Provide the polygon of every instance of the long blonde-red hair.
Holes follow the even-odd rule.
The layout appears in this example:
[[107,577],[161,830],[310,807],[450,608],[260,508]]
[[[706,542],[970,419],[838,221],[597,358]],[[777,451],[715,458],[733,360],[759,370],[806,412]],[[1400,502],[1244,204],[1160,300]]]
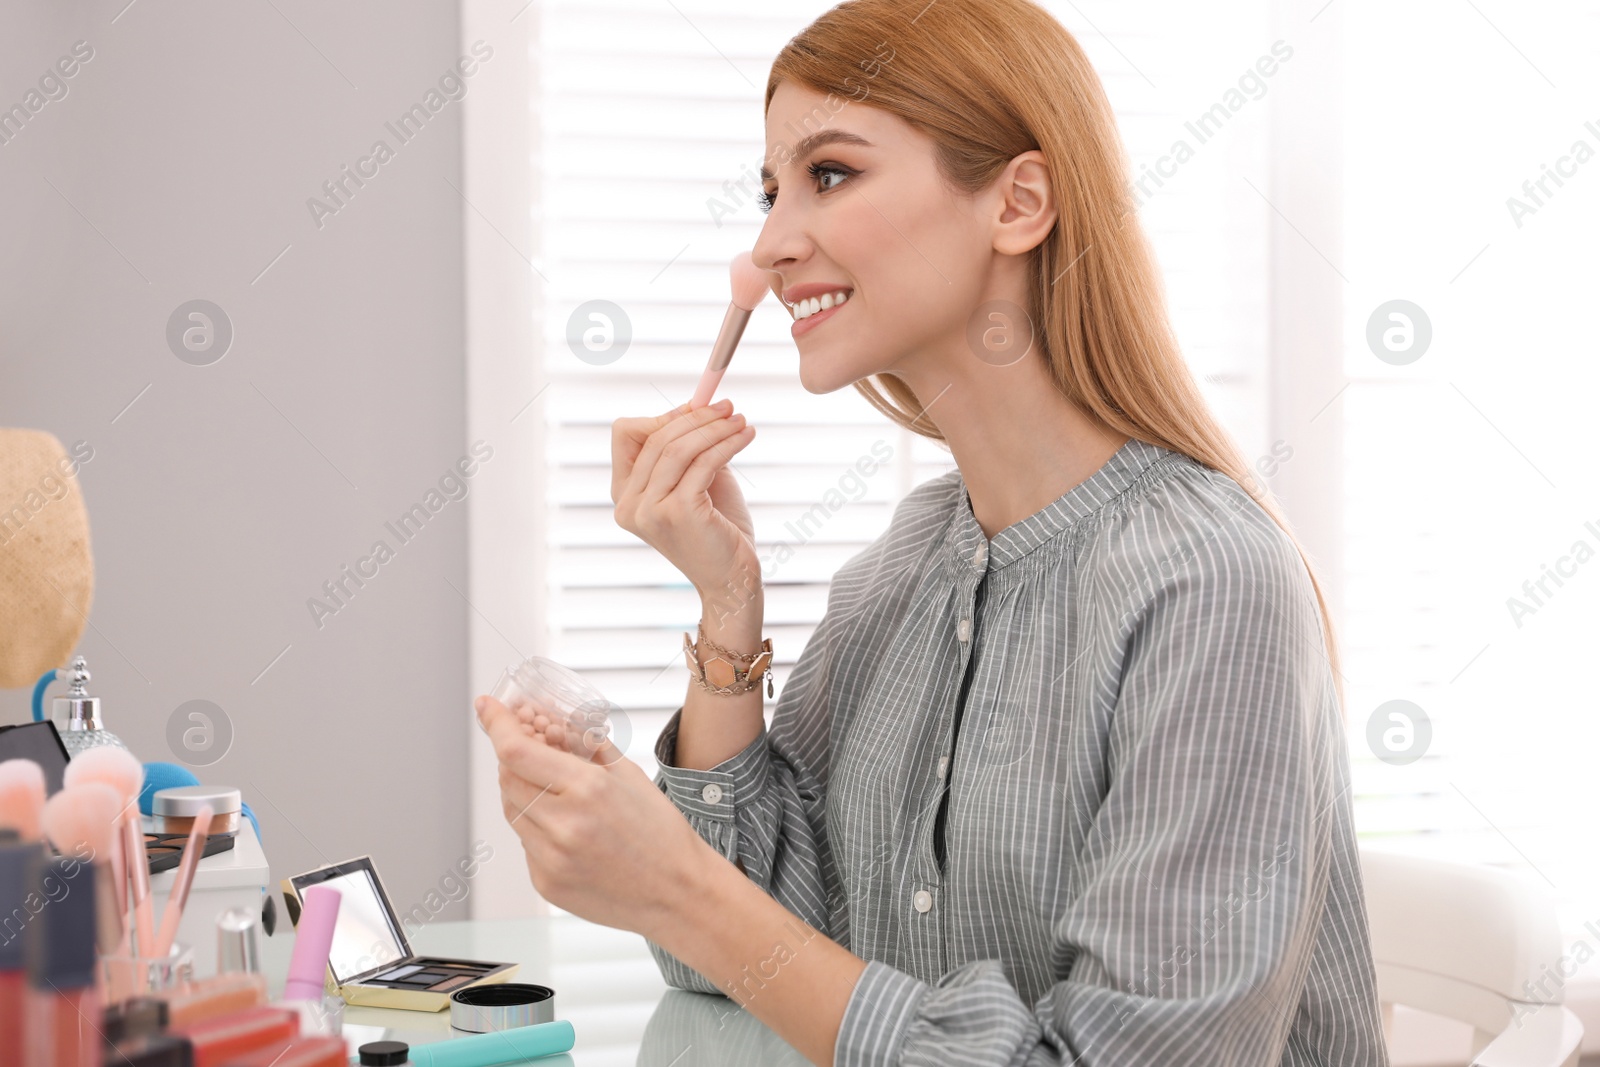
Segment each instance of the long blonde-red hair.
[[[1059,218],[1045,240],[1032,251],[1030,309],[1038,344],[1061,395],[1108,429],[1179,452],[1234,479],[1288,535],[1304,562],[1320,607],[1326,650],[1343,712],[1343,686],[1331,612],[1315,568],[1272,494],[1257,478],[1230,435],[1214,418],[1189,369],[1169,322],[1161,279],[1138,216],[1125,153],[1104,87],[1074,36],[1051,15],[1028,0],[846,0],[819,17],[788,42],[772,64],[764,100],[768,108],[778,84],[786,79],[839,99],[855,100],[896,115],[933,139],[938,170],[953,187],[972,195],[988,186],[1017,154],[1038,149],[1046,158]],[[895,375],[876,374],[854,384],[870,403],[898,424],[932,440],[945,440],[909,387]]]

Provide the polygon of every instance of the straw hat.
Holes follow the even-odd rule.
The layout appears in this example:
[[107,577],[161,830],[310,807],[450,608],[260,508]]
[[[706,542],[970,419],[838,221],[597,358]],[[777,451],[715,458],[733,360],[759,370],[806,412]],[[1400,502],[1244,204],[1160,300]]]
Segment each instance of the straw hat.
[[93,568],[86,511],[76,477],[80,460],[69,455],[57,438],[45,431],[0,428],[0,620],[0,689],[30,686],[47,670],[65,665],[83,632],[92,601]]

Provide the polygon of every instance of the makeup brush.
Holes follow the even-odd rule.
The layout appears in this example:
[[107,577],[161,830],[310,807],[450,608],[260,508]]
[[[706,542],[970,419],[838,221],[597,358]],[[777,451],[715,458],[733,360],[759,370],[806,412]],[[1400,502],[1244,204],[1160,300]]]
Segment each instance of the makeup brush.
[[111,746],[98,746],[82,753],[70,760],[63,774],[64,784],[69,785],[82,781],[101,781],[115,789],[121,801],[124,876],[132,886],[135,919],[127,928],[137,932],[139,954],[148,955],[155,942],[147,856],[145,850],[143,828],[137,802],[143,779],[143,769],[137,759],[124,749]]
[[[111,845],[120,826],[121,801],[113,788],[100,781],[86,781],[62,788],[44,804],[41,821],[45,836],[62,856],[93,862],[96,869],[94,881],[96,896],[95,928],[97,948],[102,955],[115,955],[123,936],[123,918],[110,863]],[[90,850],[86,857],[80,852],[84,845]]]
[[158,958],[165,958],[171,950],[198,864],[204,850],[213,813],[211,805],[202,805],[194,817],[191,829],[167,902],[153,955]]
[[0,828],[15,829],[23,843],[40,839],[40,817],[45,803],[46,785],[43,770],[37,762],[26,759],[11,759],[0,763]]
[[691,409],[703,407],[709,403],[730,361],[753,311],[770,291],[765,271],[755,265],[750,252],[746,251],[735,256],[730,265],[732,299],[698,387],[689,405]]

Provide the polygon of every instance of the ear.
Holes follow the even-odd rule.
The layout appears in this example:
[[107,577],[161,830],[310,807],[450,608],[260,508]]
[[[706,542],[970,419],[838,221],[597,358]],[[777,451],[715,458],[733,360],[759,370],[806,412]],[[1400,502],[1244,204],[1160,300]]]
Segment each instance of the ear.
[[999,213],[995,221],[994,248],[1001,253],[1012,255],[1024,254],[1045,240],[1057,221],[1058,212],[1046,159],[1039,150],[1029,150],[1013,158],[996,181]]

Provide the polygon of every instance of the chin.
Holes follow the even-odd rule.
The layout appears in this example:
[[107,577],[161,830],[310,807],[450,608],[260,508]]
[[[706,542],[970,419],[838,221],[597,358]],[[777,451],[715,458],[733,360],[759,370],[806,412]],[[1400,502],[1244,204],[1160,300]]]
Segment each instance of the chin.
[[841,376],[831,367],[819,368],[817,357],[813,355],[801,355],[799,361],[799,372],[800,382],[807,392],[816,395],[828,394],[852,384],[862,376]]
[[851,386],[876,374],[886,373],[892,365],[880,359],[872,342],[863,342],[857,337],[843,338],[848,344],[834,347],[824,344],[808,349],[800,344],[798,369],[800,382],[807,392],[816,395],[829,394]]

